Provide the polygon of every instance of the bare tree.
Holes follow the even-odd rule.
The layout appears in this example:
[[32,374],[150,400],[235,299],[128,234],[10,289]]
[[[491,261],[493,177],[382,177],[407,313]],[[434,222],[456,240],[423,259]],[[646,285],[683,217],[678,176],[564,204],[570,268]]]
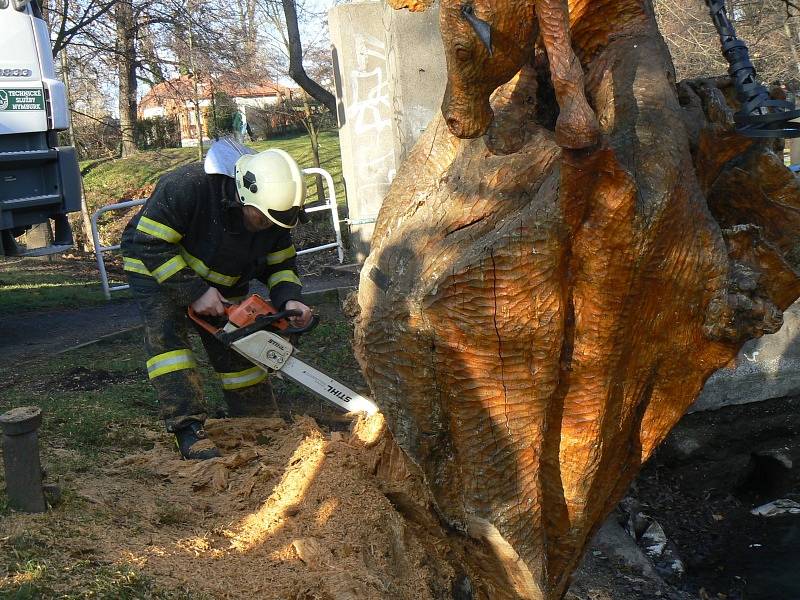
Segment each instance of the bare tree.
[[258,51],[258,21],[257,16],[258,4],[257,0],[239,0],[231,7],[236,9],[237,27],[236,34],[240,41],[241,51],[237,61],[237,70],[252,76],[260,70],[257,63]]
[[[747,41],[754,64],[761,79],[769,82],[799,80],[800,76],[798,25],[799,14],[793,4],[784,0],[735,0],[728,3],[728,13],[736,28],[738,36]],[[655,0],[654,5],[659,26],[668,46],[674,62],[678,79],[692,78],[713,73],[721,74],[727,71],[727,65],[720,51],[719,39],[707,9],[704,4],[695,0]]]
[[296,83],[311,96],[326,106],[332,114],[336,114],[336,97],[307,74],[303,65],[303,48],[299,29],[297,11],[295,0],[282,0],[282,4],[285,21],[287,46],[289,58],[289,74]]
[[119,85],[118,107],[119,111],[120,127],[122,135],[121,156],[126,157],[136,153],[137,149],[135,138],[135,127],[137,112],[137,85],[136,70],[137,66],[135,41],[136,43],[137,28],[132,0],[117,0],[114,17],[117,37],[116,54],[117,73]]
[[82,34],[115,8],[116,0],[91,0],[87,2],[66,0],[53,0],[42,4],[43,15],[48,23],[50,30],[53,34],[51,38],[52,51],[54,57],[74,40],[80,38]]

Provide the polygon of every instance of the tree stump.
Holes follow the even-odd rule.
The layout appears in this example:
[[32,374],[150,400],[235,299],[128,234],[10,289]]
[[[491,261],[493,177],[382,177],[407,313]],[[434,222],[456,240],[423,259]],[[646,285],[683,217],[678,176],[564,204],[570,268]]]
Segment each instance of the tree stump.
[[591,4],[577,1],[570,6],[572,43],[584,69],[587,95],[602,130],[601,143],[586,150],[564,150],[555,143],[554,129],[558,112],[547,65],[541,51],[492,97],[493,123],[483,137],[463,141],[451,135],[441,115],[434,119],[399,171],[384,202],[361,278],[355,343],[360,365],[398,445],[421,473],[440,521],[480,551],[462,555],[474,598],[561,599],[589,538],[624,494],[638,470],[698,395],[707,377],[733,359],[745,340],[779,329],[783,312],[800,294],[800,185],[770,145],[733,134],[733,90],[726,79],[676,83],[669,53],[657,29],[650,4],[621,0]]

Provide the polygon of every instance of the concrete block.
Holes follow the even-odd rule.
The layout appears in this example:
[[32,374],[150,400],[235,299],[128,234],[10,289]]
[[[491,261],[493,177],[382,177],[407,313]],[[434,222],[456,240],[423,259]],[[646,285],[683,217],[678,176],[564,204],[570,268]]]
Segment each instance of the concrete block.
[[446,86],[447,74],[443,45],[439,29],[439,8],[438,4],[423,12],[413,13],[406,10],[394,10],[387,3],[383,3],[383,21],[386,27],[386,42],[392,102],[392,119],[395,159],[398,166],[402,163],[419,138],[440,108]]
[[689,411],[711,410],[730,405],[735,405],[800,394],[800,300],[785,311],[783,326],[778,332],[747,342],[731,365],[716,372],[710,377],[700,395]]

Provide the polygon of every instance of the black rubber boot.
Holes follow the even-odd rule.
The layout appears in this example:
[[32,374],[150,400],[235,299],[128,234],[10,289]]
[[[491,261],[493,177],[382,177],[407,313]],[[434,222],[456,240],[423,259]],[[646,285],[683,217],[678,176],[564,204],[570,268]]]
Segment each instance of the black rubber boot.
[[187,460],[205,460],[221,456],[220,452],[214,444],[206,435],[201,422],[193,421],[174,432],[177,446],[183,458]]

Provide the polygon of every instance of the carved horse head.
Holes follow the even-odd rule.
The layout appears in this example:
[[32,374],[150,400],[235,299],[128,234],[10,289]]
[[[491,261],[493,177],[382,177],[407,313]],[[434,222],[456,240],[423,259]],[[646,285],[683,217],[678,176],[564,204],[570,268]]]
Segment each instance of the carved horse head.
[[440,12],[440,26],[444,44],[448,75],[447,86],[441,109],[451,133],[460,138],[474,138],[484,134],[494,117],[488,100],[492,92],[512,78],[532,55],[534,46],[536,27],[534,4],[533,0],[442,0]]

